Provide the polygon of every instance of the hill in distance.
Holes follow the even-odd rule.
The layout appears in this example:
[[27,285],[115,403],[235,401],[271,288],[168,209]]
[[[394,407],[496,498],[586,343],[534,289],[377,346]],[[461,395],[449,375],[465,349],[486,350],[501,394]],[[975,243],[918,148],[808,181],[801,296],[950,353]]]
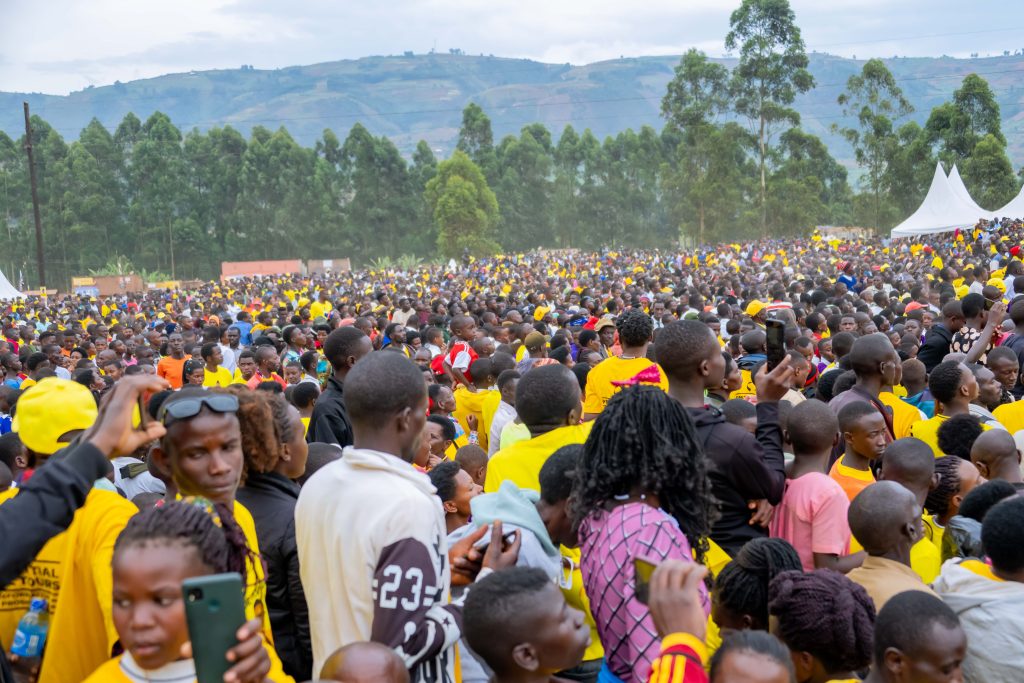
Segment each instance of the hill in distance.
[[[496,142],[535,121],[545,123],[556,140],[568,123],[579,131],[589,127],[598,138],[647,125],[661,129],[660,103],[679,56],[618,59],[579,66],[494,57],[443,54],[374,57],[268,70],[249,67],[174,74],[82,90],[63,96],[0,92],[0,128],[15,138],[23,134],[22,100],[68,139],[74,139],[93,116],[112,131],[129,111],[145,120],[153,111],[164,111],[182,131],[230,125],[247,135],[254,126],[285,127],[301,144],[310,145],[329,127],[342,139],[358,121],[375,134],[388,136],[408,155],[420,139],[426,140],[439,156],[447,156],[455,146],[464,105],[476,101],[491,118]],[[1024,55],[969,59],[939,58],[895,58],[884,60],[915,109],[910,118],[923,123],[933,107],[948,99],[967,73],[977,73],[988,80],[999,102],[1012,162],[1024,162]],[[832,124],[849,125],[836,102],[849,76],[861,70],[863,61],[816,53],[810,55],[810,69],[818,85],[795,102],[804,129],[821,137],[840,161],[853,167],[849,146],[829,129]],[[732,67],[735,60],[717,60]]]

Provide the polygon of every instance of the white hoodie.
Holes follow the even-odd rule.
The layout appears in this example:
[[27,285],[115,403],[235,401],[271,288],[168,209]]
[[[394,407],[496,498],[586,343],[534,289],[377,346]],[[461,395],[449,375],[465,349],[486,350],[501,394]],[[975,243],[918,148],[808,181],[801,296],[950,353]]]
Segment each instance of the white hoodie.
[[445,518],[441,502],[427,476],[415,470],[412,465],[391,454],[347,446],[341,459],[324,467],[303,486],[295,510],[296,531],[301,577],[309,610],[315,672],[320,671],[326,659],[340,647],[355,642],[373,640],[394,648],[409,667],[413,683],[449,683],[454,680],[453,646],[461,632],[461,607],[449,604],[450,583]]
[[944,564],[940,575],[933,584],[933,588],[952,610],[957,613],[968,639],[968,652],[963,664],[964,683],[998,683],[1020,681],[1024,670],[1024,583],[993,580],[961,566],[961,560],[953,559]]

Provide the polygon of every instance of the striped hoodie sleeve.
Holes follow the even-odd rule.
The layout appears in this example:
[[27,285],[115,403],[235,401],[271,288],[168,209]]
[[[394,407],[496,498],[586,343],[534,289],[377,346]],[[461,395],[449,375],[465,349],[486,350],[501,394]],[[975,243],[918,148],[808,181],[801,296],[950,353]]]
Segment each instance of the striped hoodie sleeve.
[[705,644],[693,635],[686,633],[675,633],[667,636],[662,640],[660,653],[653,663],[648,683],[708,683],[708,677],[703,667],[703,662],[707,654]]

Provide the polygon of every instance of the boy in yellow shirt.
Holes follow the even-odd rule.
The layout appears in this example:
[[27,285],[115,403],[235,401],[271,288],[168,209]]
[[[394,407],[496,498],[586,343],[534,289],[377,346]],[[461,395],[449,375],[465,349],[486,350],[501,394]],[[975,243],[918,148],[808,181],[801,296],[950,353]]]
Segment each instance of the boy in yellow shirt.
[[[667,391],[669,382],[661,367],[646,357],[648,348],[653,338],[653,323],[650,317],[641,311],[630,308],[615,321],[623,351],[618,357],[609,357],[593,368],[588,375],[583,408],[583,420],[593,420],[603,409],[612,396],[620,390],[623,385],[639,383],[654,384]],[[648,369],[653,367],[656,371]]]
[[[488,447],[488,435],[485,430],[477,428],[483,423],[483,408],[490,398],[499,392],[489,389],[494,383],[494,378],[491,371],[491,360],[487,358],[479,358],[472,362],[469,369],[473,384],[476,390],[472,392],[462,385],[458,385],[454,392],[455,406],[452,416],[456,418],[465,433],[477,431],[480,446],[486,451]],[[469,416],[476,416],[475,425],[470,425]]]

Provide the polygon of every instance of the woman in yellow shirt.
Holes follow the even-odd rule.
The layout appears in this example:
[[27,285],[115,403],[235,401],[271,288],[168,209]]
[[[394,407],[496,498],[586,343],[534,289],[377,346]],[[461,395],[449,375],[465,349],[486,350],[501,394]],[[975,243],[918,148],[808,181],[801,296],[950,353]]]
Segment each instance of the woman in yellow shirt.
[[[184,579],[226,572],[245,573],[251,553],[244,541],[244,536],[228,507],[201,499],[193,499],[144,510],[130,520],[116,542],[113,557],[113,622],[125,652],[101,666],[87,679],[87,683],[132,683],[155,680],[191,680],[195,675],[194,661],[187,657],[189,637],[181,585]],[[272,667],[265,647],[261,646],[261,619],[253,618],[239,630],[239,644],[230,651],[239,661],[229,670],[243,683],[262,683]]]

